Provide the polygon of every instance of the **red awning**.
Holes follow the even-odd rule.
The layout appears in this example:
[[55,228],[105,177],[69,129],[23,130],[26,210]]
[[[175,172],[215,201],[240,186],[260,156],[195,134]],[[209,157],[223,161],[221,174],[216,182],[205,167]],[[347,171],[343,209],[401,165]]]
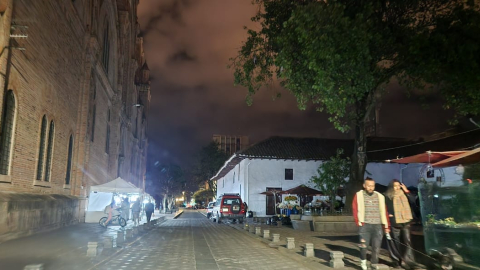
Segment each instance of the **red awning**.
[[476,163],[480,162],[480,148],[476,148],[476,149],[468,151],[459,151],[437,152],[432,152],[428,151],[425,153],[420,154],[399,159],[390,160],[386,162],[400,163],[402,164],[413,163],[424,163],[431,164],[432,167],[445,167],[456,166],[460,164],[464,165],[469,164]]
[[412,163],[436,163],[443,160],[462,154],[463,154],[471,151],[457,151],[439,152],[435,152],[427,151],[427,152],[420,154],[403,158],[390,160],[387,162],[399,163],[403,164]]
[[480,162],[480,148],[478,148],[473,150],[465,152],[437,162],[432,164],[432,167],[445,167],[456,166],[460,164],[466,165],[467,164],[477,163]]

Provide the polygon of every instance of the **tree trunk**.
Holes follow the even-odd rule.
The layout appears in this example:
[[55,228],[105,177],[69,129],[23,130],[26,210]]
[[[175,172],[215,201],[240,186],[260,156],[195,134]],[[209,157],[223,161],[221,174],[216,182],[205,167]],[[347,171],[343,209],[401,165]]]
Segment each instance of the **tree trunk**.
[[349,180],[347,184],[346,195],[346,199],[345,206],[347,209],[351,209],[351,204],[355,193],[363,188],[364,175],[367,163],[366,149],[367,145],[367,139],[365,135],[365,124],[364,117],[359,117],[355,126],[355,135],[354,150],[351,159],[351,165],[350,176]]

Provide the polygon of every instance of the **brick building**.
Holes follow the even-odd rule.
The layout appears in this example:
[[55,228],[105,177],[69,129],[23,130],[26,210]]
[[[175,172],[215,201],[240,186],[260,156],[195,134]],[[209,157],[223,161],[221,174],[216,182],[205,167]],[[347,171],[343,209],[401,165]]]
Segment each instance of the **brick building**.
[[138,0],[60,0],[56,1],[0,0],[0,43],[2,50],[0,56],[1,113],[0,138],[0,241],[48,229],[56,228],[84,220],[84,213],[90,186],[105,183],[119,176],[140,188],[144,188],[146,153],[148,145],[146,134],[147,116],[150,98],[149,72],[143,49],[143,43],[136,17]]

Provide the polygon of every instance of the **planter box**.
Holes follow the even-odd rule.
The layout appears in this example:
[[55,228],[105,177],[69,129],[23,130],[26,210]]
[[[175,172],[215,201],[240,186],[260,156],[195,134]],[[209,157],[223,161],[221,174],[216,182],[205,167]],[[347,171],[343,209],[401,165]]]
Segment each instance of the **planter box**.
[[312,221],[295,220],[291,220],[293,229],[297,230],[306,231],[313,231],[313,225]]
[[315,216],[313,219],[314,231],[323,232],[334,232],[353,233],[358,233],[358,228],[355,223],[353,216]]

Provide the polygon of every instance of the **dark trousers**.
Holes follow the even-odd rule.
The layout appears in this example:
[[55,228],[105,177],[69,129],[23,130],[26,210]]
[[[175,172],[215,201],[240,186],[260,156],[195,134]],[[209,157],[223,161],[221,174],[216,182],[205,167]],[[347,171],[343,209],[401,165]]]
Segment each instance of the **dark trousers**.
[[147,222],[150,222],[153,211],[146,211]]
[[367,249],[370,244],[372,248],[371,261],[372,264],[378,264],[378,257],[384,232],[383,225],[379,224],[365,224],[359,227],[360,245],[359,244],[360,250],[360,260],[366,260],[367,256]]
[[411,245],[410,223],[403,223],[401,224],[397,224],[391,228],[391,236],[392,240],[387,240],[387,244],[390,256],[394,262],[399,265],[402,261],[408,264],[415,261]]

